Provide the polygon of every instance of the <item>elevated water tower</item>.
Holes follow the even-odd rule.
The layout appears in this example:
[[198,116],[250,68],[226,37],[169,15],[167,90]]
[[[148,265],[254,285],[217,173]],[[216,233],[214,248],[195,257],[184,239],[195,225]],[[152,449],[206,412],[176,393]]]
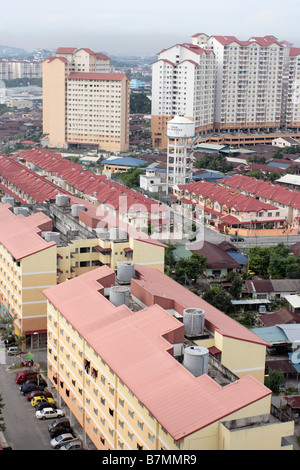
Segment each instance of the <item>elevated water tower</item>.
[[167,136],[168,140],[167,157],[167,195],[169,192],[169,188],[172,189],[176,185],[186,184],[192,181],[192,174],[193,170],[192,161],[193,160],[192,153],[193,143],[195,136],[195,123],[189,119],[184,117],[176,116],[167,123]]

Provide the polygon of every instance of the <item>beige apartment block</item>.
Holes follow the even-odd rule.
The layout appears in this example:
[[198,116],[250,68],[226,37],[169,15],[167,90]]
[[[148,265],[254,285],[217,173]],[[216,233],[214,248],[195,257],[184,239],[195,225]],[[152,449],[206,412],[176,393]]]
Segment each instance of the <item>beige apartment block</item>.
[[90,49],[58,48],[55,57],[49,57],[43,63],[43,131],[49,141],[49,146],[59,148],[91,146],[103,150],[115,152],[128,150],[129,146],[129,80],[125,74],[110,74],[110,58],[101,53],[96,53]]

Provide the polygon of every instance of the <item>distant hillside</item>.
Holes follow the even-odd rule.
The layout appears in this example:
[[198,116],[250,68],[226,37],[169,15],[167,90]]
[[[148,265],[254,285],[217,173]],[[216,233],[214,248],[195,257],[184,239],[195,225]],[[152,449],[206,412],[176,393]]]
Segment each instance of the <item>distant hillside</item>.
[[0,56],[3,57],[10,57],[25,56],[29,53],[27,51],[21,48],[18,48],[4,45],[0,45]]

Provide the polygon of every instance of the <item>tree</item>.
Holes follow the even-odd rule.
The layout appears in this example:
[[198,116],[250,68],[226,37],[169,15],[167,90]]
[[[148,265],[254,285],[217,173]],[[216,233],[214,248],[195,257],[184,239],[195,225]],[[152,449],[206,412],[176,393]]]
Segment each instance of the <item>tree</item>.
[[249,256],[249,269],[253,271],[259,276],[264,278],[267,277],[268,270],[270,259],[270,248],[268,247],[263,247],[258,246],[250,248],[248,258]]
[[2,402],[2,396],[0,393],[0,431],[3,432],[4,432],[6,428],[5,429],[4,418],[2,416],[2,410],[5,405]]
[[269,370],[267,375],[265,379],[265,386],[269,388],[273,393],[278,393],[279,391],[279,386],[285,383],[285,377],[284,373],[278,370]]
[[232,314],[234,312],[234,308],[231,302],[231,298],[221,287],[217,286],[207,286],[202,296],[202,299],[223,312],[228,315]]
[[176,262],[174,270],[175,272],[174,276],[176,281],[182,284],[186,284],[186,281],[190,281],[193,279],[197,280],[197,279],[204,271],[207,266],[207,258],[203,257],[203,256],[193,252],[190,258],[181,258]]
[[150,114],[151,112],[151,102],[145,93],[131,93],[130,98],[130,113],[133,114]]
[[287,266],[289,262],[290,249],[285,246],[283,242],[280,243],[270,249],[270,257],[268,271],[269,276],[274,279],[281,279],[286,278],[286,274]]
[[241,295],[242,287],[243,283],[242,280],[238,274],[234,272],[232,275],[231,284],[231,285],[228,290],[229,294],[235,299],[239,299]]

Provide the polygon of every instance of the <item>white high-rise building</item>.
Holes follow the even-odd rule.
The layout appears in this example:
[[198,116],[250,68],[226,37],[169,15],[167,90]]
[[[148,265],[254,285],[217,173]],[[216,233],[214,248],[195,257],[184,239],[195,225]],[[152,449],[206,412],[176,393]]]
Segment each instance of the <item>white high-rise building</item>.
[[215,130],[230,129],[240,130],[245,129],[275,129],[280,128],[284,47],[274,36],[253,37],[246,41],[242,41],[233,36],[208,36],[202,33],[193,37],[193,43],[213,51],[216,58],[216,79],[215,112],[214,126]]
[[215,78],[215,58],[213,52],[192,44],[178,44],[168,49],[163,50],[159,53],[157,61],[153,64],[152,97],[152,124],[153,147],[167,148],[167,122],[175,116],[183,116],[192,120],[195,124],[196,133],[209,131],[213,129],[214,113]]
[[249,131],[254,132],[264,130],[275,132],[282,124],[282,115],[284,52],[286,48],[274,36],[255,37],[242,41],[233,36],[209,36],[203,32],[192,36],[192,44],[179,44],[161,51],[158,55],[158,60],[153,64],[152,85],[152,138],[153,146],[159,148],[167,148],[166,132],[168,121],[176,115],[188,117],[195,122],[195,132],[202,135],[216,131]]
[[101,53],[95,52],[87,48],[78,49],[61,47],[56,50],[56,56],[47,58],[43,62],[43,131],[47,136],[50,147],[56,147],[60,148],[93,146],[93,148],[114,152],[127,151],[129,147],[129,80],[125,74],[110,73],[110,58]]
[[300,131],[300,48],[289,48],[289,67],[288,88],[286,110],[286,126],[290,129]]

